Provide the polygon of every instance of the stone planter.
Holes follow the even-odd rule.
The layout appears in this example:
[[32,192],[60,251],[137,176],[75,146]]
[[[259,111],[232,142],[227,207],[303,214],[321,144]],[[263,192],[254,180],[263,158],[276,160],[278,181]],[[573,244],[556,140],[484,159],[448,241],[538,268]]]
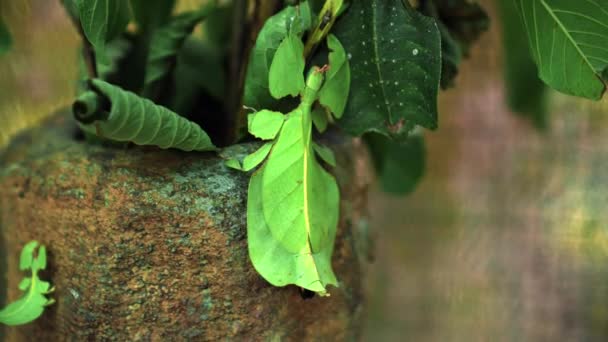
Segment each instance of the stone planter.
[[19,296],[17,285],[22,277],[18,267],[19,252],[24,243],[35,238],[47,246],[49,253],[49,268],[43,275],[57,287],[53,296],[57,301],[40,319],[29,325],[3,329],[8,341],[104,340],[112,341],[209,340],[352,340],[357,338],[362,322],[363,294],[362,285],[366,253],[359,247],[368,245],[358,222],[365,207],[366,184],[362,184],[356,170],[352,143],[335,144],[340,166],[335,170],[342,193],[341,216],[333,262],[341,287],[329,289],[332,297],[305,299],[295,286],[280,288],[272,287],[257,274],[249,261],[246,242],[246,203],[247,175],[225,168],[222,158],[210,153],[186,153],[148,148],[114,148],[90,145],[73,139],[74,128],[68,113],[60,113],[40,126],[18,136],[5,151],[0,162],[0,258],[5,276],[0,283],[1,299],[12,300]]

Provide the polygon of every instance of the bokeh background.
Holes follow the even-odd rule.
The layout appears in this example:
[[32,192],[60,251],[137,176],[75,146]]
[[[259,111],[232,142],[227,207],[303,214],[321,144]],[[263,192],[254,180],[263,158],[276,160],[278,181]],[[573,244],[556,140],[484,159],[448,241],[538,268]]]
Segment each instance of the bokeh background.
[[[370,197],[370,225],[375,237],[375,259],[368,282],[370,301],[364,340],[401,341],[608,341],[608,128],[608,100],[592,102],[553,93],[549,94],[549,128],[541,132],[525,119],[510,112],[506,106],[502,71],[500,27],[493,0],[481,1],[493,20],[490,31],[484,34],[462,66],[455,88],[440,94],[440,129],[427,135],[427,169],[423,181],[414,193],[404,198],[390,197],[381,193],[373,185]],[[0,58],[0,147],[21,130],[72,101],[76,85],[78,37],[57,1],[41,0],[0,1],[0,12],[15,38],[14,50]],[[194,6],[197,0],[181,1],[182,6]]]

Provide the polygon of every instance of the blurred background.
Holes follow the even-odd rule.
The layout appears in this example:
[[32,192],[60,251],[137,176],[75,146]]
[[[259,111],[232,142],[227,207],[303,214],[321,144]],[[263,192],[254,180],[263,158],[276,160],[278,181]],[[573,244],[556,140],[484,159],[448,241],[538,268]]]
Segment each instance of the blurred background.
[[[370,200],[370,225],[376,237],[375,259],[368,282],[370,300],[365,340],[460,341],[482,340],[533,341],[608,341],[608,209],[608,100],[592,102],[553,93],[548,94],[548,124],[544,131],[536,130],[529,120],[510,112],[505,102],[500,24],[494,0],[480,1],[491,17],[491,28],[474,47],[462,66],[454,88],[440,94],[440,130],[427,133],[427,166],[423,181],[413,194],[403,198],[391,197],[373,188]],[[71,103],[76,85],[78,36],[56,0],[0,1],[0,12],[15,38],[13,50],[0,58],[0,146],[8,142],[13,135],[56,110]],[[181,2],[184,7],[197,3],[193,0]]]

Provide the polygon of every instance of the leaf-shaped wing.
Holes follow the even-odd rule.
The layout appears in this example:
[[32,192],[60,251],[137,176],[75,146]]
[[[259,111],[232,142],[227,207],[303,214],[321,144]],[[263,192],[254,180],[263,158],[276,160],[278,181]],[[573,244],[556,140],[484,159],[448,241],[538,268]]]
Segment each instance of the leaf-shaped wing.
[[344,112],[349,95],[350,89],[350,67],[345,50],[339,40],[333,35],[329,35],[327,39],[328,48],[330,49],[329,60],[329,69],[324,84],[319,92],[319,102],[329,110],[337,119],[341,118]]
[[246,76],[244,91],[244,104],[249,107],[260,109],[271,109],[276,100],[271,95],[269,89],[269,72],[276,50],[290,31],[299,36],[301,35],[312,26],[312,20],[311,11],[307,1],[303,1],[299,6],[289,6],[267,20],[264,25],[257,38],[254,48],[252,49]]
[[313,150],[311,140],[311,124],[310,114],[303,115],[302,110],[297,110],[290,113],[272,150],[265,165],[263,180],[263,190],[264,216],[273,235],[282,245],[287,250],[293,253],[317,253],[327,248],[332,234],[337,224],[339,194],[336,182],[321,166],[316,159]]
[[345,114],[338,123],[351,134],[360,135],[368,130],[403,139],[416,124],[433,130],[437,125],[437,95],[439,88],[441,61],[440,35],[435,21],[416,12],[405,0],[370,0],[368,1],[353,1],[351,7],[336,24],[334,31],[344,46],[349,56],[352,70],[351,87],[351,94]]
[[[188,120],[169,110],[135,94],[103,81],[95,79],[91,81],[92,92],[85,93],[74,104],[73,108],[76,119],[81,122],[81,127],[87,131],[94,133],[99,129],[104,137],[112,140],[132,142],[139,145],[154,145],[164,149],[173,148],[185,151],[208,151],[216,149],[206,132],[195,123]],[[92,107],[96,107],[87,101],[92,97],[99,102],[110,102],[109,113],[104,114],[103,110],[94,111],[93,116],[100,116],[97,121],[91,122],[87,119]]]
[[281,42],[272,60],[269,72],[269,87],[271,95],[276,99],[280,99],[289,95],[295,97],[305,88],[304,73],[305,64],[304,55],[304,44],[299,36],[292,32]]
[[26,293],[21,298],[16,301],[11,303],[0,311],[0,323],[8,325],[19,325],[28,323],[39,317],[44,312],[44,307],[53,304],[54,300],[45,298],[47,294],[52,291],[48,282],[41,280],[38,276],[38,271],[46,268],[46,250],[44,246],[40,246],[37,253],[38,255],[34,258],[34,253],[39,242],[32,241],[23,248],[20,259],[20,268],[23,270],[31,270],[32,274],[31,277],[24,278],[19,284],[19,288]]
[[568,0],[516,0],[517,4],[527,32],[531,52],[538,66],[540,78],[556,90],[569,94],[594,99],[600,99],[605,89],[605,82],[608,78],[608,2],[593,0],[574,1]]
[[258,138],[265,140],[269,140],[274,139],[282,127],[285,117],[282,113],[268,110],[262,110],[248,115],[248,127],[249,133]]
[[309,290],[324,294],[326,290],[325,285],[332,285],[337,286],[337,281],[331,267],[331,258],[335,236],[335,226],[330,233],[326,248],[318,252],[312,252],[294,253],[287,250],[274,236],[267,224],[264,215],[262,196],[263,188],[263,175],[265,171],[265,166],[251,176],[248,193],[247,225],[248,229],[248,245],[250,258],[256,270],[270,283],[275,286],[284,286],[290,284],[294,284]]

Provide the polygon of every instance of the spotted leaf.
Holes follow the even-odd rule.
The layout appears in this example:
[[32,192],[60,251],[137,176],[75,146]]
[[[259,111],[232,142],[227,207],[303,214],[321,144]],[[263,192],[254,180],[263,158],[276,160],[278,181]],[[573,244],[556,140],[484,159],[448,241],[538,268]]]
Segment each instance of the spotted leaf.
[[391,137],[404,138],[417,125],[432,129],[437,127],[437,98],[441,69],[441,49],[440,34],[435,20],[419,14],[406,1],[396,0],[371,0],[367,1],[353,1],[351,7],[337,23],[334,32],[344,46],[349,56],[352,73],[351,78],[351,93],[344,116],[338,123],[348,132],[354,135],[360,135],[368,131],[375,131]]

